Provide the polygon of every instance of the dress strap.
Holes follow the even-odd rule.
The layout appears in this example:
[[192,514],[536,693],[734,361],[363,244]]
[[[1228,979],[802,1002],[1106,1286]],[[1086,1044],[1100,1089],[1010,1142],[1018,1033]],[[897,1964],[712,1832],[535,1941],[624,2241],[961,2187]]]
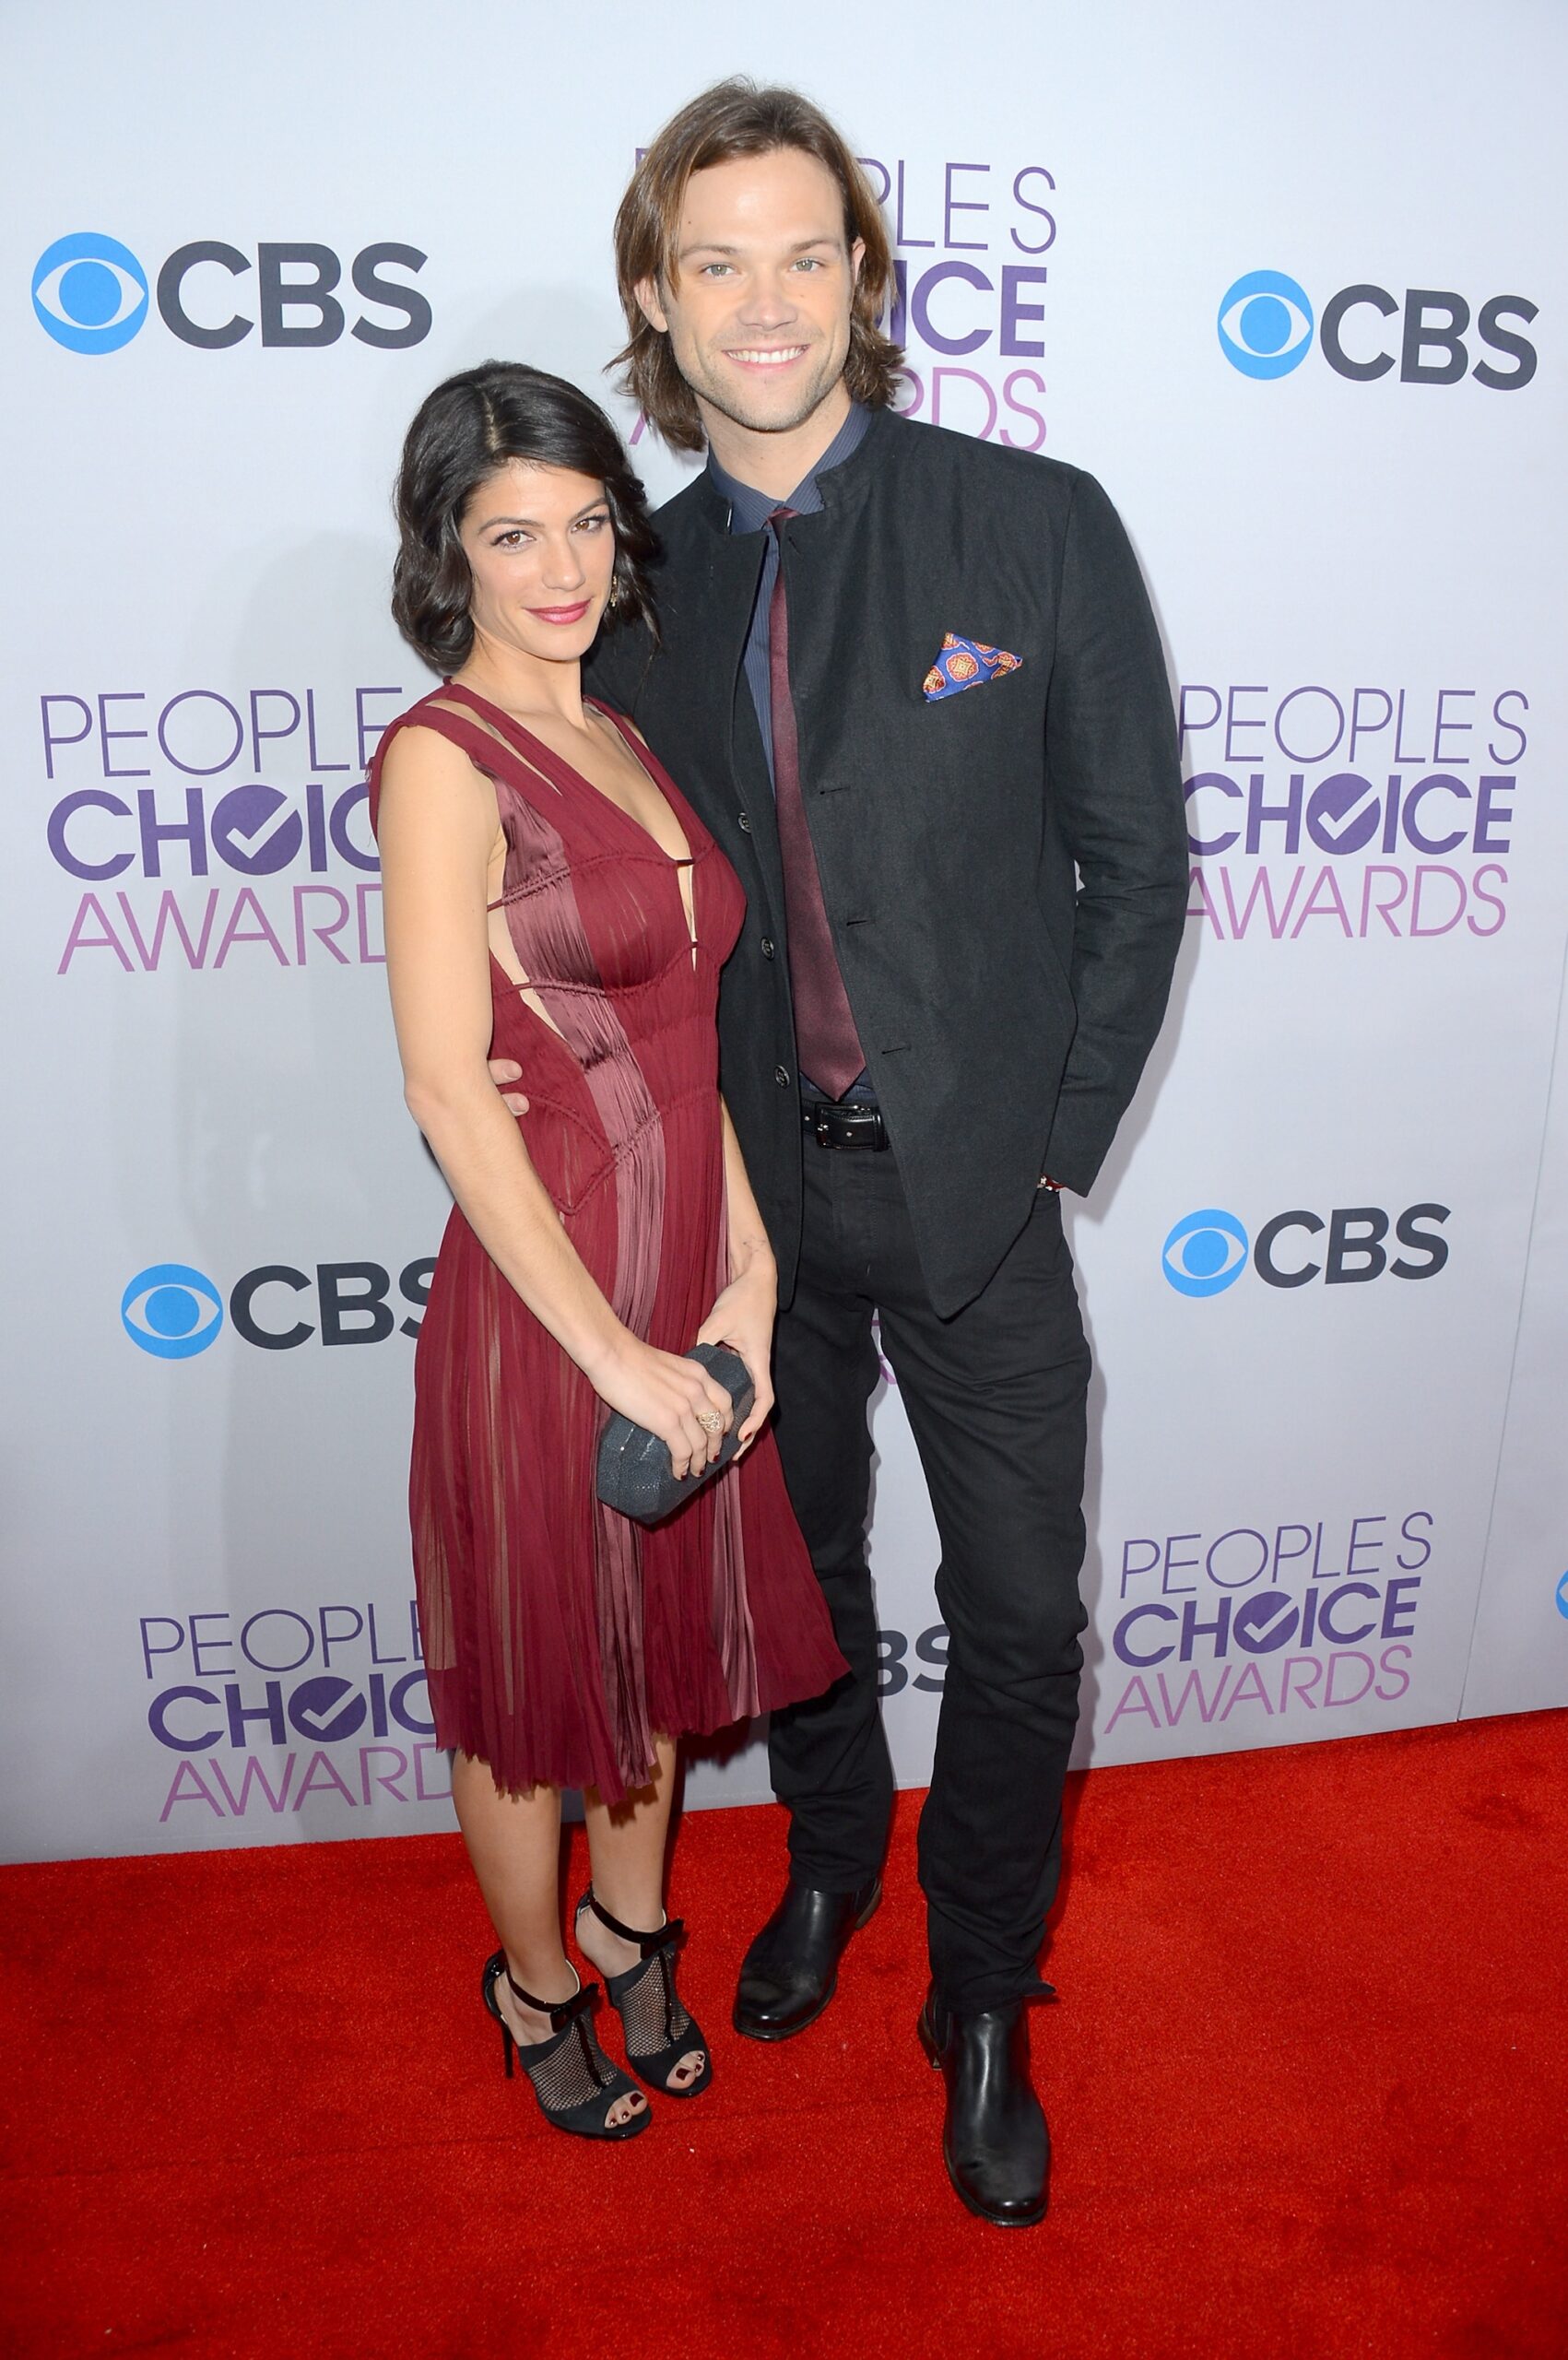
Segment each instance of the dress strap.
[[493,744],[498,744],[563,796],[581,790],[586,784],[573,767],[502,708],[479,696],[461,683],[449,682],[434,693],[437,700],[455,697],[478,718],[473,726]]
[[638,765],[652,781],[679,821],[689,843],[699,848],[690,860],[672,859],[672,866],[696,866],[712,846],[713,841],[709,831],[672,777],[628,717],[595,696],[584,700],[612,723]]
[[386,749],[398,731],[410,726],[429,727],[464,753],[483,776],[504,779],[509,787],[522,794],[529,781],[565,798],[582,790],[574,773],[525,731],[503,735],[501,725],[510,725],[510,716],[475,698],[459,684],[448,682],[436,689],[391,723],[382,735],[369,772],[371,832],[377,825],[382,763]]

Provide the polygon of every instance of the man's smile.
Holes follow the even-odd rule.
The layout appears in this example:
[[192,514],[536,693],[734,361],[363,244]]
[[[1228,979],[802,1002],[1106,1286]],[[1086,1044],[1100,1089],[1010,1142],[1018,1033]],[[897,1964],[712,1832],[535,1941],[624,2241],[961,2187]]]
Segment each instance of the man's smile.
[[771,368],[787,364],[803,357],[807,348],[803,343],[773,348],[726,348],[726,359],[748,367]]

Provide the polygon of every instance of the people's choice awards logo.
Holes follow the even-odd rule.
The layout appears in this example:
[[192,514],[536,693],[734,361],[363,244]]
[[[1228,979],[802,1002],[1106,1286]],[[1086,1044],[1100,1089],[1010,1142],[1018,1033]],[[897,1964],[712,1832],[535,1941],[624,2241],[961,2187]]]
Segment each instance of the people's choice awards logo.
[[1221,300],[1218,319],[1219,340],[1229,361],[1243,373],[1257,379],[1276,379],[1297,368],[1310,348],[1315,321],[1312,303],[1297,281],[1280,273],[1264,270],[1249,273],[1234,282]]
[[288,867],[298,856],[303,843],[304,830],[300,811],[289,809],[287,797],[278,789],[258,783],[235,788],[219,802],[214,813],[211,832],[220,857],[242,875],[270,876]]
[[1376,678],[1372,656],[1367,670],[1336,683],[1294,668],[1288,685],[1220,678],[1182,682],[1178,697],[1192,869],[1187,915],[1225,942],[1422,941],[1446,936],[1490,940],[1504,926],[1529,738],[1530,693],[1488,680]]
[[139,331],[147,316],[149,295],[147,277],[136,255],[117,241],[100,233],[82,232],[54,242],[39,259],[32,278],[32,302],[39,321],[54,341],[77,353],[104,353],[121,348]]
[[1192,1297],[1208,1297],[1224,1291],[1237,1280],[1246,1263],[1249,1243],[1246,1231],[1232,1213],[1212,1208],[1197,1210],[1177,1222],[1168,1233],[1162,1250],[1162,1264],[1167,1280],[1176,1291]]
[[1556,1602],[1560,1614],[1568,1620],[1568,1571],[1565,1571],[1558,1582],[1556,1589]]
[[156,1357],[171,1360],[188,1359],[206,1351],[215,1341],[223,1323],[223,1304],[210,1279],[189,1266],[171,1264],[147,1267],[133,1278],[124,1292],[120,1313],[126,1333],[141,1350]]

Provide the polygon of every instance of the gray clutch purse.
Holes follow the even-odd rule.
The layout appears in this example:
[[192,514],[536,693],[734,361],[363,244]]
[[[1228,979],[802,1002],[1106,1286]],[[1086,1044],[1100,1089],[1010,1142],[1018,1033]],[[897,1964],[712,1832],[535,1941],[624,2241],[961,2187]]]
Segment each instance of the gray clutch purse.
[[662,1439],[619,1412],[613,1412],[601,1437],[596,1466],[596,1493],[601,1503],[644,1525],[654,1525],[672,1513],[731,1460],[737,1446],[738,1432],[755,1401],[755,1388],[749,1371],[738,1354],[723,1345],[699,1344],[689,1353],[731,1397],[735,1415],[717,1457],[696,1477],[675,1477],[668,1446]]

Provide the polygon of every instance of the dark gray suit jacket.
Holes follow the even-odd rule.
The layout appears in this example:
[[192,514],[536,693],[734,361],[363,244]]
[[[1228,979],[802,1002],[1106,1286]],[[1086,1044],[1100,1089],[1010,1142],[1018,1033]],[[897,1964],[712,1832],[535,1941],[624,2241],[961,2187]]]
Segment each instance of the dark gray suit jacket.
[[[1028,1219],[1041,1172],[1081,1193],[1092,1185],[1160,1028],[1183,926],[1189,869],[1173,718],[1161,646],[1137,562],[1114,509],[1093,478],[1067,466],[878,411],[859,449],[819,479],[825,509],[784,528],[791,674],[809,822],[843,980],[902,1174],[933,1306],[949,1316],[984,1288]],[[765,537],[728,534],[726,503],[704,472],[658,513],[660,648],[638,627],[603,634],[585,675],[589,690],[631,716],[737,867],[749,912],[720,990],[722,1085],[779,1262],[781,1302],[791,1297],[801,1231],[802,1154],[779,849],[767,768],[742,660]],[[1011,652],[1020,668],[933,702],[922,687],[949,631]]]

